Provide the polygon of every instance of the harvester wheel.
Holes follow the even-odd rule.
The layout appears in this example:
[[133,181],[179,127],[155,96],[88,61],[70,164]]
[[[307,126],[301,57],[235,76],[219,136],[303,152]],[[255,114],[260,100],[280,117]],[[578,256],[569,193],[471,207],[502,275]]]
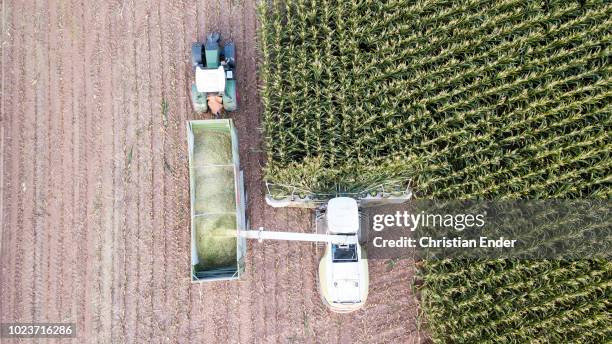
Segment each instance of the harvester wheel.
[[192,46],[191,56],[192,60],[192,65],[194,68],[199,65],[203,65],[202,56],[203,56],[202,51],[203,53],[203,45],[200,43],[193,43]]

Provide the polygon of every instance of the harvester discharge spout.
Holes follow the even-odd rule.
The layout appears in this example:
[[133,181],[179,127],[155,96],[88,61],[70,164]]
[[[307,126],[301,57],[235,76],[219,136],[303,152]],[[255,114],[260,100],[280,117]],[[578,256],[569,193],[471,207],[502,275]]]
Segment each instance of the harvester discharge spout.
[[327,242],[340,245],[355,244],[357,243],[357,237],[354,235],[341,235],[327,234],[305,233],[294,232],[274,231],[266,231],[262,226],[257,230],[250,230],[240,231],[240,236],[249,239],[256,239],[260,242],[264,240],[300,241],[307,242]]

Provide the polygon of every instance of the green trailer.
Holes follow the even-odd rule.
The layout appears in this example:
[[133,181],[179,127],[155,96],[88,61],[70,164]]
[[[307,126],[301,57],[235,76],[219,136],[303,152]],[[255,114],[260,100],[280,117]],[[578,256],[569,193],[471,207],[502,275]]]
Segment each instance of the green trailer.
[[204,281],[237,279],[244,271],[244,259],[246,251],[246,239],[238,234],[246,228],[245,209],[246,205],[243,178],[239,163],[238,135],[231,119],[188,121],[187,126],[187,135],[189,156],[191,219],[191,243],[192,281],[197,282]]

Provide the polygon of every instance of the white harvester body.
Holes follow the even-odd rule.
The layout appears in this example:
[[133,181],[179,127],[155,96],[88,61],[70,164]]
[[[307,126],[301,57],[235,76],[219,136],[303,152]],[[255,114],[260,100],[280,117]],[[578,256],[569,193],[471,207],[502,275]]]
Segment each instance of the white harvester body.
[[327,230],[331,236],[343,235],[354,238],[353,243],[339,243],[331,241],[326,242],[325,252],[319,264],[319,286],[322,299],[333,311],[342,313],[356,310],[362,307],[367,299],[369,282],[368,265],[365,253],[358,241],[358,237],[360,229],[360,221],[358,207],[356,200],[348,197],[339,197],[331,199],[327,204],[326,215]]

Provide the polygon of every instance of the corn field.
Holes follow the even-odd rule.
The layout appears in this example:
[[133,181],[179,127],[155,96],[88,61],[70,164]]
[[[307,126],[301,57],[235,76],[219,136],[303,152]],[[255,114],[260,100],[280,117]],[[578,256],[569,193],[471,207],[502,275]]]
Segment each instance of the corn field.
[[612,5],[602,2],[542,1],[358,1],[344,2],[295,0],[262,4],[261,13],[262,91],[267,159],[266,180],[277,184],[295,186],[311,192],[358,191],[379,183],[402,184],[413,179],[421,195],[442,198],[467,197],[571,197],[590,196],[609,197],[611,143],[608,130],[611,124],[611,77]]
[[[509,0],[435,1],[383,1],[279,0],[260,3],[261,78],[267,163],[265,170],[266,181],[278,186],[270,192],[282,196],[294,188],[306,193],[361,192],[377,185],[400,189],[412,182],[419,197],[448,199],[611,198],[612,67],[611,63],[612,3],[605,1],[529,1]],[[426,261],[423,270],[422,298],[431,335],[435,342],[471,343],[558,342],[606,342],[612,340],[609,312],[612,289],[612,265],[607,261]]]
[[448,260],[427,266],[423,271],[424,277],[423,299],[430,332],[435,342],[444,343],[608,343],[612,337],[612,329],[610,325],[610,313],[612,285],[612,264],[606,260],[589,260],[567,261],[553,260],[531,261],[507,260],[468,261]]

